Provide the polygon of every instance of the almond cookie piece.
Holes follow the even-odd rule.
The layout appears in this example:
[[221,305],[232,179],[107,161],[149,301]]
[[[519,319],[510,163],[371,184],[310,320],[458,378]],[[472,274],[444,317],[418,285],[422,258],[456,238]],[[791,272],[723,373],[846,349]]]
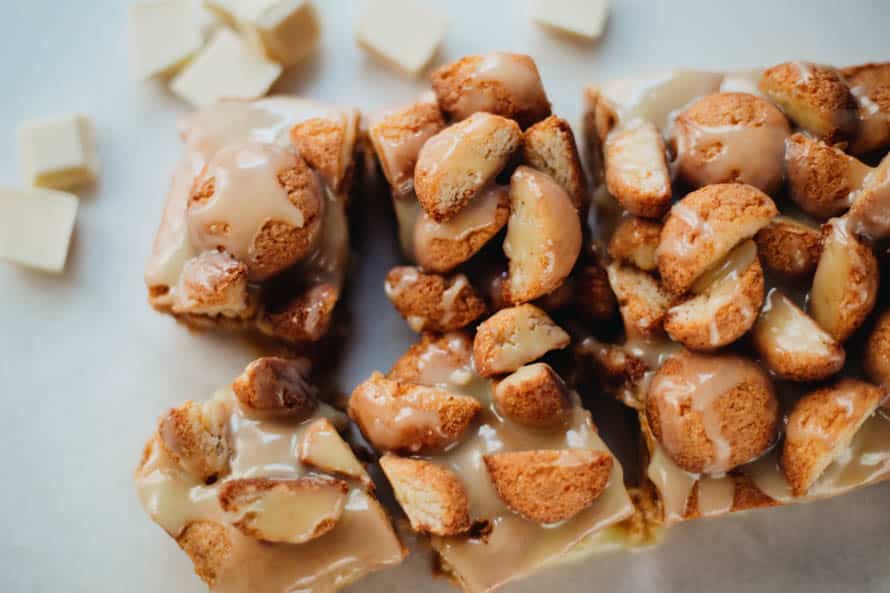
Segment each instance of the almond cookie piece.
[[553,524],[570,519],[592,504],[602,494],[608,483],[613,463],[612,456],[606,452],[581,449],[539,450],[497,453],[485,455],[483,459],[499,496],[507,506],[527,519],[543,524]]
[[315,174],[295,152],[272,144],[246,143],[228,145],[217,152],[198,179],[187,206],[187,221],[192,245],[199,250],[224,250],[247,265],[249,281],[263,281],[293,265],[309,254],[321,231],[324,202],[320,185]]
[[503,248],[509,262],[508,293],[513,304],[527,302],[550,293],[559,287],[570,273],[581,251],[582,232],[579,214],[565,190],[548,175],[526,166],[519,166],[512,175],[510,185],[511,212]]
[[457,442],[481,409],[479,402],[473,397],[456,394],[437,388],[409,384],[384,378],[381,373],[375,373],[356,388],[349,399],[348,414],[358,425],[365,437],[379,450],[413,452],[438,449]]
[[232,382],[232,389],[244,410],[253,414],[286,417],[298,420],[302,420],[311,416],[318,406],[317,390],[307,381],[311,363],[306,359],[288,359],[276,357],[264,357],[251,362],[240,375]]
[[[238,479],[228,481],[220,488],[218,496],[222,509],[233,516],[232,524],[244,534],[264,542],[277,543],[302,544],[329,533],[341,518],[349,490],[348,483],[329,477],[306,476],[294,480],[277,480],[265,478]],[[313,512],[296,512],[300,507],[310,508]]]
[[[213,589],[241,593],[252,591],[334,591],[375,570],[400,563],[406,554],[359,461],[336,431],[333,424],[346,425],[346,416],[319,402],[311,417],[285,414],[266,415],[247,410],[231,389],[221,389],[203,406],[189,402],[179,410],[188,415],[187,423],[174,412],[163,418],[147,444],[134,477],[140,502],[152,519],[171,536],[192,559],[197,574]],[[225,427],[225,447],[218,447],[218,439],[201,434],[219,432],[216,427]],[[246,371],[241,379],[258,376],[256,370],[268,367],[259,360]],[[265,388],[275,392],[274,376],[264,378]],[[280,389],[291,389],[291,379],[282,375]],[[189,467],[200,471],[186,469],[182,462],[188,452]],[[200,468],[214,467],[212,476]]]
[[512,373],[524,365],[534,361],[551,350],[565,348],[570,342],[570,336],[560,327],[542,310],[530,303],[500,310],[478,326],[473,345],[473,354],[476,371],[481,375],[487,377],[504,373]]
[[220,316],[230,318],[243,319],[251,316],[256,310],[248,290],[248,267],[225,251],[209,250],[184,262],[173,296],[171,310],[174,314]]
[[864,382],[852,379],[842,379],[834,385],[816,390],[801,398],[795,405],[788,418],[781,457],[781,466],[795,496],[805,495],[830,464],[844,453],[858,429],[875,411],[885,396],[885,390]]
[[328,332],[340,294],[339,290],[330,284],[324,283],[312,287],[304,293],[280,305],[274,302],[268,303],[257,322],[258,329],[265,334],[284,339],[291,342],[315,342],[324,337]]
[[300,443],[299,456],[300,462],[315,469],[331,474],[361,480],[368,488],[373,490],[374,486],[364,467],[358,460],[352,450],[339,434],[333,424],[326,418],[318,418],[309,425],[303,435]]
[[840,70],[858,104],[859,125],[857,133],[852,139],[849,149],[854,154],[864,153],[887,146],[890,142],[890,62],[870,63],[844,68]]
[[756,234],[755,240],[761,261],[766,268],[784,278],[793,280],[811,277],[815,271],[821,252],[821,234],[818,228],[814,228],[791,218],[779,216]]
[[646,417],[654,435],[670,458],[683,469],[692,473],[723,474],[762,455],[776,440],[780,417],[778,404],[770,378],[759,365],[743,357],[727,355],[705,355],[686,352],[667,359],[658,370],[649,387],[645,405]]
[[295,124],[290,128],[289,139],[306,163],[320,174],[328,186],[336,192],[348,189],[352,176],[357,139],[359,135],[359,113],[357,109],[347,109],[334,116],[332,114],[308,118]]
[[781,378],[794,381],[816,381],[825,379],[839,372],[845,363],[845,352],[842,346],[810,317],[779,291],[774,289],[768,296],[766,304],[752,331],[752,340],[755,348],[771,371]]
[[822,237],[822,251],[814,277],[809,302],[809,313],[836,341],[843,342],[862,324],[875,305],[879,283],[879,271],[877,261],[870,246],[860,240],[851,232],[846,219],[833,219],[823,226]]
[[621,125],[607,135],[603,144],[605,175],[605,182],[609,192],[631,214],[648,218],[659,218],[668,210],[672,197],[671,178],[666,158],[666,151],[663,139],[655,125],[648,121],[637,118]]
[[678,175],[694,188],[710,184],[732,182],[746,183],[770,194],[779,188],[783,179],[782,156],[784,152],[784,143],[790,132],[788,121],[779,109],[764,99],[745,93],[730,92],[707,95],[694,101],[678,114],[671,129],[669,142],[672,143]]
[[160,420],[158,426],[158,444],[167,456],[190,474],[203,481],[212,481],[228,472],[230,459],[233,454],[229,428],[226,424],[226,408],[215,401],[200,404],[192,401],[188,401],[179,407],[170,409]]
[[[386,378],[402,382],[431,386],[439,386],[445,384],[464,386],[468,384],[472,378],[472,353],[473,339],[465,332],[451,332],[441,335],[423,334],[419,342],[412,345],[393,365]],[[436,364],[429,364],[432,359]]]
[[614,318],[617,311],[617,303],[615,295],[611,288],[607,271],[598,261],[579,266],[574,283],[574,302],[581,312],[592,319],[606,321]]
[[412,529],[419,533],[445,536],[458,535],[469,530],[471,526],[468,498],[464,487],[459,477],[447,467],[425,460],[402,457],[387,453],[380,460],[380,465],[393,488],[395,496],[408,518]]
[[621,220],[613,233],[608,245],[608,251],[610,256],[619,262],[632,265],[641,270],[651,272],[657,270],[656,250],[660,241],[662,226],[660,222],[633,216],[627,216]]
[[677,295],[686,292],[703,273],[723,260],[736,245],[754,236],[778,214],[776,206],[768,196],[753,186],[742,184],[713,184],[699,189],[687,195],[673,206],[664,224],[656,255],[663,286]]
[[638,337],[648,338],[663,335],[664,317],[676,299],[672,294],[665,290],[656,278],[647,273],[632,267],[620,265],[613,262],[607,269],[610,286],[615,295],[624,324],[626,334],[629,338]]
[[410,193],[414,186],[414,172],[420,151],[427,140],[442,130],[446,125],[441,112],[435,102],[420,102],[386,112],[375,119],[369,128],[368,133],[385,177],[396,194],[402,196]]
[[757,254],[757,249],[753,241],[748,240],[735,249],[718,267],[706,273],[693,285],[690,297],[682,303],[671,307],[664,316],[664,327],[669,336],[690,349],[698,351],[710,351],[730,344],[742,337],[754,324],[764,299],[764,276]]
[[522,425],[537,428],[550,428],[564,424],[571,409],[568,388],[556,372],[547,363],[535,363],[521,367],[497,383],[494,389],[494,403],[501,414]]
[[385,283],[385,290],[389,299],[411,328],[419,333],[427,331],[446,332],[467,326],[485,312],[486,306],[464,274],[458,274],[448,278],[435,274],[425,274],[415,267],[403,266],[394,268],[388,273]]
[[425,212],[421,212],[416,222],[413,232],[415,260],[426,270],[438,273],[447,273],[471,258],[506,226],[510,213],[509,186],[493,185],[475,197],[453,218],[445,222],[438,222]]
[[426,141],[420,151],[415,169],[414,182],[415,191],[419,202],[428,215],[438,222],[444,222],[453,218],[486,186],[500,173],[521,143],[521,131],[515,121],[487,113],[480,112],[439,132]]
[[527,129],[523,135],[523,162],[550,175],[563,187],[571,198],[574,206],[581,212],[586,206],[588,201],[586,182],[573,132],[567,121],[556,116],[550,116]]
[[890,311],[884,311],[878,318],[869,336],[865,346],[864,365],[865,371],[869,379],[879,385],[890,386]]
[[857,104],[842,76],[834,68],[808,62],[786,62],[765,70],[759,84],[760,90],[772,101],[776,103],[795,124],[831,144],[847,139],[855,134],[858,126]]
[[441,67],[432,72],[431,81],[439,106],[453,120],[462,120],[478,112],[487,112],[516,120],[523,129],[551,115],[551,108],[536,65],[533,59],[527,55],[498,52],[493,52],[485,55],[468,56],[450,64]]
[[873,239],[882,239],[890,236],[890,157],[885,156],[879,165],[866,175],[860,188],[851,195],[852,205],[847,215],[851,229],[858,234]]
[[800,206],[803,211],[815,217],[824,218],[837,215],[849,208],[852,201],[852,193],[860,187],[870,170],[868,166],[839,149],[820,140],[798,133],[788,138],[785,147],[785,164],[791,198]]

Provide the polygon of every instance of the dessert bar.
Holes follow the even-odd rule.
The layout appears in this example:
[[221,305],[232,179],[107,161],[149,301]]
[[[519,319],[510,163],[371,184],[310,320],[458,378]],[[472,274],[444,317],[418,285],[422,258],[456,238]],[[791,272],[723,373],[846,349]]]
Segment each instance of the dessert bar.
[[180,130],[186,154],[175,172],[160,226],[144,273],[151,306],[191,326],[255,331],[294,344],[316,342],[326,335],[342,291],[349,254],[347,206],[353,175],[359,113],[306,99],[280,96],[249,102],[222,100],[184,118]]
[[400,563],[406,554],[384,509],[375,498],[373,485],[365,469],[338,433],[349,422],[344,415],[318,400],[315,388],[307,382],[308,362],[304,359],[261,358],[251,363],[237,379],[205,402],[188,401],[161,416],[156,431],[147,443],[135,477],[140,501],[151,518],[164,529],[193,561],[196,573],[216,592],[288,593],[297,590],[318,593],[332,592],[375,570]]
[[832,496],[890,477],[890,419],[881,407],[886,395],[885,301],[880,280],[886,263],[882,240],[890,235],[886,209],[890,196],[888,146],[890,142],[890,63],[841,68],[791,61],[758,72],[724,73],[677,71],[654,77],[609,82],[586,89],[585,141],[596,184],[594,227],[603,241],[600,260],[618,304],[623,328],[615,334],[592,331],[575,349],[583,364],[592,364],[611,392],[639,412],[645,473],[666,525],[690,518]]

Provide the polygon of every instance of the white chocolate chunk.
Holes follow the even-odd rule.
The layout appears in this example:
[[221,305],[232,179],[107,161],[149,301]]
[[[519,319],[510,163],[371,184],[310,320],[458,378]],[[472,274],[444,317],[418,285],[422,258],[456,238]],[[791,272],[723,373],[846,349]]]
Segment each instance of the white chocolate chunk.
[[413,75],[418,74],[430,61],[436,49],[444,37],[448,26],[448,19],[439,12],[415,0],[368,0],[365,11],[360,20],[356,36],[357,43],[371,54]]
[[321,30],[318,15],[314,5],[308,0],[208,0],[208,6],[221,15],[244,36],[247,41],[270,59],[287,66],[293,65],[311,53],[318,45]]
[[189,0],[153,0],[130,5],[128,14],[131,54],[137,76],[141,79],[171,75],[181,68],[202,46],[203,39],[194,4]]
[[19,140],[23,172],[27,183],[34,186],[66,190],[81,184],[93,181],[98,173],[98,159],[91,122],[86,116],[80,115],[67,116],[28,121],[21,124],[19,128]]
[[267,60],[237,35],[229,29],[223,28],[216,33],[208,44],[171,82],[171,89],[175,94],[195,107],[203,107],[225,98],[234,99],[252,99],[264,96],[283,71],[281,65]]
[[0,257],[21,265],[53,273],[60,273],[64,268],[78,205],[77,197],[68,193],[45,189],[18,190],[0,189]]
[[609,0],[532,0],[531,9],[531,19],[538,23],[558,30],[590,39],[595,39],[602,34],[607,18],[609,10]]

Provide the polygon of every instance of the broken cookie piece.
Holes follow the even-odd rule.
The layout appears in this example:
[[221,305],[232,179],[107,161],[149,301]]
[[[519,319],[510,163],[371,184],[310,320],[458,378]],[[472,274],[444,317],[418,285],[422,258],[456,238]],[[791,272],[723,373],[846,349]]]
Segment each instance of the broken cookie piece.
[[196,108],[206,107],[221,99],[255,99],[264,96],[282,73],[282,66],[267,59],[256,51],[245,41],[228,28],[221,28],[213,36],[206,46],[171,80],[170,88],[173,93],[184,101]]
[[782,156],[786,137],[790,134],[789,124],[782,112],[772,103],[750,94],[721,92],[705,96],[693,102],[677,115],[672,126],[670,139],[675,155],[674,165],[680,177],[694,188],[710,184],[733,182],[749,184],[769,194],[775,192],[781,184],[783,176]]
[[45,272],[59,274],[64,270],[75,222],[79,199],[71,194],[54,190],[36,189],[25,191],[0,188],[0,259]]
[[471,323],[485,312],[486,306],[464,274],[447,277],[424,273],[416,268],[407,266],[395,267],[388,273],[385,283],[385,289],[387,296],[412,329],[420,333],[427,331],[446,332],[462,328]]
[[834,385],[811,392],[797,402],[788,418],[782,453],[782,464],[794,495],[799,496],[807,493],[832,462],[845,453],[857,431],[875,411],[885,395],[884,390],[864,382],[845,378]]
[[765,306],[752,331],[753,343],[768,368],[782,378],[797,381],[813,381],[826,379],[840,371],[845,361],[845,353],[843,347],[831,336],[781,292],[774,290],[768,297]]
[[660,368],[649,386],[646,403],[647,421],[655,437],[668,454],[681,467],[691,473],[723,474],[744,463],[758,457],[771,446],[776,437],[779,423],[779,409],[773,386],[767,374],[754,363],[744,358],[726,355],[713,356],[687,353],[668,358]]
[[458,535],[467,531],[470,527],[469,501],[465,490],[459,478],[448,468],[423,460],[399,457],[388,453],[380,461],[381,467],[393,487],[396,498],[410,520],[411,526],[416,532],[444,536]]
[[445,447],[459,440],[480,409],[478,402],[470,396],[450,393],[445,390],[389,380],[376,372],[368,380],[356,387],[349,400],[349,415],[357,423],[368,440],[380,450],[415,452]]
[[789,118],[802,128],[819,138],[831,143],[847,139],[856,132],[858,125],[856,103],[844,78],[834,68],[809,62],[798,61],[780,64],[765,70],[759,84],[760,90],[781,108]]
[[[400,562],[406,555],[382,506],[375,499],[372,486],[347,445],[337,435],[330,420],[345,424],[345,417],[321,402],[309,416],[258,417],[246,408],[230,389],[222,389],[205,405],[190,402],[165,414],[147,445],[134,477],[140,500],[147,513],[178,543],[193,561],[197,575],[212,589],[244,593],[287,593],[297,588],[313,593],[332,592],[374,571]],[[242,378],[270,365],[261,359],[253,363]],[[265,378],[267,389],[275,392],[274,377]],[[282,378],[281,392],[290,389],[289,379]],[[319,431],[332,433],[321,439]]]
[[832,219],[823,227],[821,256],[814,276],[809,303],[809,312],[818,323],[833,337],[840,342],[845,341],[864,321],[875,305],[880,278],[877,261],[871,247],[851,233],[846,219]]
[[518,125],[512,120],[483,112],[479,112],[458,123],[446,128],[426,141],[419,153],[414,175],[414,185],[418,200],[426,212],[436,221],[443,222],[454,218],[506,165],[512,154],[519,148],[521,137]]
[[564,348],[570,341],[569,335],[551,320],[544,311],[530,304],[500,310],[479,325],[473,345],[473,354],[477,371],[481,376],[490,376],[503,373],[512,373],[524,365],[532,362],[551,350]]
[[527,129],[523,135],[523,159],[529,165],[548,174],[562,186],[572,199],[573,205],[580,211],[585,210],[588,200],[586,182],[573,132],[567,121],[556,116],[550,116]]
[[511,508],[526,518],[542,524],[554,524],[571,518],[586,508],[601,495],[607,484],[611,473],[612,457],[604,452],[576,449],[563,450],[542,450],[500,453],[485,456],[485,463],[499,496]]
[[[886,414],[874,411],[884,392],[859,380],[862,375],[883,386],[890,377],[884,315],[870,319],[880,301],[880,277],[888,228],[890,159],[883,154],[888,140],[882,106],[887,64],[865,64],[842,69],[808,63],[794,62],[751,72],[699,73],[688,71],[605,82],[585,90],[585,132],[593,179],[602,182],[594,194],[590,218],[595,235],[581,257],[593,272],[605,267],[625,324],[616,330],[607,305],[600,316],[571,323],[581,380],[591,381],[639,414],[645,489],[655,498],[655,516],[664,524],[834,496],[890,478],[890,468],[880,462],[890,451],[890,430]],[[667,135],[672,175],[665,189],[680,197],[664,218],[645,222],[634,204],[610,182],[609,142],[630,123]],[[811,404],[803,384],[832,380],[842,374],[843,380],[828,383],[818,405]],[[655,149],[633,172],[660,169],[662,154]],[[865,146],[882,149],[858,160]],[[599,240],[609,237],[608,260]],[[602,303],[610,303],[607,292],[597,291]],[[783,446],[782,423],[788,427]]]
[[634,215],[649,218],[660,218],[669,207],[672,198],[671,179],[666,159],[663,138],[654,125],[641,119],[636,119],[624,124],[609,132],[603,145],[605,176],[605,182],[610,194],[615,197],[624,208]]
[[571,406],[566,385],[553,368],[545,363],[535,363],[521,367],[497,383],[494,389],[494,401],[498,411],[506,417],[526,426],[543,428],[552,427],[564,423]]
[[785,150],[785,165],[791,197],[804,212],[822,219],[842,213],[852,204],[852,193],[861,186],[870,169],[856,158],[848,155],[838,148],[816,139],[797,133],[787,139]]
[[229,480],[221,487],[218,495],[221,507],[233,517],[232,525],[248,536],[264,542],[300,544],[313,540],[330,532],[341,518],[349,489],[349,484],[332,478],[301,477],[295,480],[275,480],[264,478]]
[[302,463],[327,473],[359,479],[365,482],[370,489],[374,487],[364,467],[358,460],[352,450],[339,434],[333,424],[327,418],[318,418],[310,424],[304,434],[300,445],[299,458]]

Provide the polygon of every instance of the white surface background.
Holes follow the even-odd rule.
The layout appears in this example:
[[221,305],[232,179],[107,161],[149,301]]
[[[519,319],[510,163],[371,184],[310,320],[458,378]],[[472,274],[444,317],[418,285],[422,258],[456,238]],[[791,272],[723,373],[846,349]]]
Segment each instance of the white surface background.
[[[80,111],[95,117],[104,169],[98,186],[84,192],[66,274],[57,279],[0,264],[0,510],[4,531],[0,544],[0,591],[10,593],[203,592],[184,554],[140,511],[130,479],[142,445],[161,410],[186,398],[202,399],[231,378],[253,355],[249,348],[219,336],[193,334],[147,308],[141,270],[158,220],[170,173],[181,152],[173,125],[184,109],[159,86],[138,83],[130,77],[124,26],[127,0],[0,0],[0,185],[20,185],[14,128],[24,118]],[[447,0],[436,3],[451,15],[452,25],[438,62],[493,49],[517,50],[535,56],[557,113],[578,121],[584,82],[678,66],[735,68],[803,58],[841,64],[890,58],[890,2],[739,0],[735,2],[616,0],[604,40],[594,45],[565,41],[528,23],[526,1]],[[660,548],[636,554],[614,554],[538,576],[507,588],[510,593],[541,591],[578,592],[821,592],[890,590],[890,488],[890,483],[828,502],[680,525]],[[353,45],[352,34],[361,4],[356,1],[317,0],[324,16],[324,48],[310,63],[289,72],[276,89],[371,109],[408,100],[421,86],[375,64]],[[395,258],[394,239],[384,231],[358,247],[364,257],[354,285],[355,326],[340,387],[346,390],[377,368],[387,369],[411,336],[385,302],[381,289],[384,272]],[[404,567],[375,575],[350,590],[354,592],[449,591],[445,582],[429,583],[425,560],[418,555]]]

